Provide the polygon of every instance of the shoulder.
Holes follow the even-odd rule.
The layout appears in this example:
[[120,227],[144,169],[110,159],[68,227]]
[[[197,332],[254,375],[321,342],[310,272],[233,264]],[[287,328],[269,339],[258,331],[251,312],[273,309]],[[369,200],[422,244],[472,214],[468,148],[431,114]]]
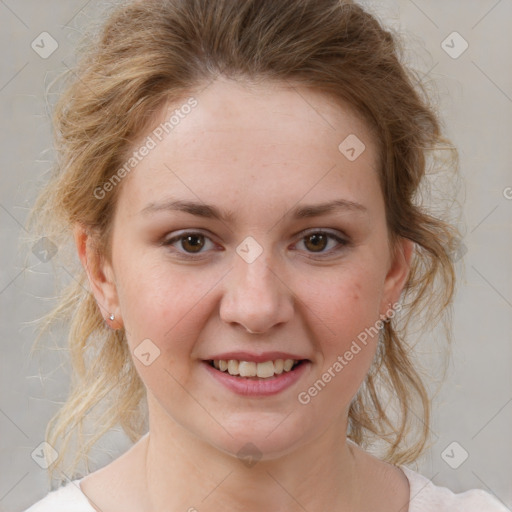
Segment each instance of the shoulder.
[[402,465],[399,469],[402,469],[409,481],[410,489],[410,497],[409,512],[489,512],[509,512],[509,509],[504,506],[497,498],[485,491],[480,489],[475,489],[460,493],[454,493],[446,487],[437,486],[424,476]]
[[28,508],[25,512],[95,512],[95,510],[81,490],[79,484],[80,480],[75,480],[56,490],[49,492],[45,497]]

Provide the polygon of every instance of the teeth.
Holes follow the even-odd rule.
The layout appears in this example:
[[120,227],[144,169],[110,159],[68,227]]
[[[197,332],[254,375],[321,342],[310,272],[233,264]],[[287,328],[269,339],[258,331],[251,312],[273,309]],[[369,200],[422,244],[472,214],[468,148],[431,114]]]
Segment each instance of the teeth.
[[240,361],[238,365],[238,372],[241,377],[251,377],[255,376],[257,371],[256,368],[256,363],[252,362]]
[[228,370],[229,374],[233,375],[237,375],[239,374],[238,370],[239,366],[239,362],[235,360],[229,360],[228,363]]
[[284,371],[288,372],[289,371],[290,371],[293,365],[294,361],[289,359],[288,359],[284,361]]
[[213,366],[218,370],[229,373],[230,375],[244,377],[248,377],[269,378],[284,372],[289,372],[298,361],[290,359],[285,360],[279,359],[275,361],[267,361],[260,363],[232,360],[213,360]]
[[259,363],[256,365],[256,373],[257,377],[261,378],[265,378],[272,377],[274,374],[274,364],[272,361],[268,361],[263,363]]

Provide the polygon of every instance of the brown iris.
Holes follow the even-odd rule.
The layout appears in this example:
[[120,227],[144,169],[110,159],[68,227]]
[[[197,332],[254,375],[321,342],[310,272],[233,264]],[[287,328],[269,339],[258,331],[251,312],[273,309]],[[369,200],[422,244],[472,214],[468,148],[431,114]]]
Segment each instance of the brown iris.
[[315,233],[305,237],[305,245],[308,249],[314,252],[321,252],[326,246],[328,240],[328,236],[324,234],[319,233]]
[[191,253],[199,252],[205,244],[204,236],[199,234],[194,234],[192,235],[188,235],[181,238],[181,244],[183,248],[188,252],[193,252]]

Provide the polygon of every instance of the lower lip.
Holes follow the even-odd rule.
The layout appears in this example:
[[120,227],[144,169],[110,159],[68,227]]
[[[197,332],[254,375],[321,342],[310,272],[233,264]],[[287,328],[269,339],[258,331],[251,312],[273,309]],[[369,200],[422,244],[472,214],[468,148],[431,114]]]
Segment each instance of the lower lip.
[[203,360],[203,364],[208,372],[219,382],[235,393],[245,396],[269,396],[277,394],[290,387],[300,379],[309,366],[309,361],[304,361],[292,370],[270,378],[254,380],[250,378],[238,377],[229,374],[216,369],[207,362]]

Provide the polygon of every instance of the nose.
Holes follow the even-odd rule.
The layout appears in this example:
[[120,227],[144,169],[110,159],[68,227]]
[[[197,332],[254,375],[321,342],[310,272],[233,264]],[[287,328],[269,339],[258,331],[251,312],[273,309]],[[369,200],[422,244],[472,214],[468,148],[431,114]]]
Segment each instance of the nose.
[[293,316],[294,310],[294,300],[293,293],[285,277],[276,264],[266,257],[264,252],[254,261],[249,263],[236,255],[233,269],[224,281],[224,291],[220,306],[220,317],[223,322],[236,326],[240,326],[251,333],[264,333],[279,325],[287,323]]

